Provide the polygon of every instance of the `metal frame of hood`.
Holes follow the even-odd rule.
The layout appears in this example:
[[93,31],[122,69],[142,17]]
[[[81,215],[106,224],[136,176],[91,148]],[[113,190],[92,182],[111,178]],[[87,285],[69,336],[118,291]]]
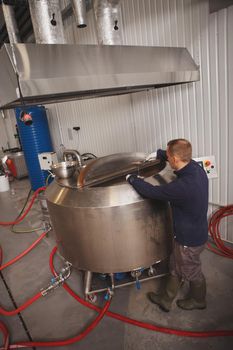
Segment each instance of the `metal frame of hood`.
[[0,51],[0,101],[0,109],[7,109],[14,108],[22,105],[22,101],[19,97],[19,89],[23,97],[23,104],[28,105],[54,103],[89,98],[122,94],[196,81],[200,79],[199,68],[195,63],[186,48],[160,47],[136,46],[109,46],[87,45],[51,44],[5,44]]

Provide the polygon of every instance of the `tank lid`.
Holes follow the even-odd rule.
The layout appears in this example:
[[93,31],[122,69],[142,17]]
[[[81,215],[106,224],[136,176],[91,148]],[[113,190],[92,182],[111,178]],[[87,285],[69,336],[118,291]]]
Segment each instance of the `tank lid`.
[[135,173],[144,177],[146,177],[157,174],[159,172],[164,168],[165,164],[159,160],[156,159],[148,161],[146,159],[146,154],[142,153],[119,153],[117,154],[109,155],[104,157],[98,158],[92,160],[85,166],[81,170],[77,180],[77,187],[80,188],[87,187],[106,186],[114,184],[121,183],[125,180],[125,175]]

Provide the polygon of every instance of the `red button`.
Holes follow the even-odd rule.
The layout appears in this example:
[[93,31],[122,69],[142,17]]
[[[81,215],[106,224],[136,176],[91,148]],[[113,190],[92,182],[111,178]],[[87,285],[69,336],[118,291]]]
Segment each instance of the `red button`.
[[205,164],[205,168],[206,167],[210,166],[211,162],[208,160],[206,160],[204,164]]

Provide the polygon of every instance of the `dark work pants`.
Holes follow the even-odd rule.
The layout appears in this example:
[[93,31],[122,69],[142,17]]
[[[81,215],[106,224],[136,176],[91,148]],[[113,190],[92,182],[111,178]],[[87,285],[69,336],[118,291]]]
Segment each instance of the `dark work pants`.
[[192,281],[203,280],[204,278],[201,267],[200,255],[205,248],[205,244],[200,246],[194,247],[189,247],[183,246],[174,240],[172,253],[170,257],[170,263],[169,265],[170,269],[170,273],[175,276],[178,276],[188,281]]

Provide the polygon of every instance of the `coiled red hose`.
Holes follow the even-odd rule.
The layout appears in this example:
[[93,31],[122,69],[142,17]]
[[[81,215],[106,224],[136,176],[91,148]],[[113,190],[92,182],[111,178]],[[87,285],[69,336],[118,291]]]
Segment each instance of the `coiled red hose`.
[[233,249],[225,245],[221,238],[220,227],[221,220],[228,216],[233,215],[233,205],[229,205],[229,206],[222,207],[215,212],[214,213],[211,217],[209,223],[209,231],[214,242],[216,247],[212,246],[209,242],[208,244],[208,248],[215,253],[221,256],[233,259]]
[[29,205],[27,209],[25,211],[22,216],[18,218],[14,221],[8,222],[4,222],[0,221],[0,225],[3,226],[9,226],[17,224],[23,220],[26,216],[30,210],[35,200],[39,193],[45,190],[47,188],[45,187],[39,187],[34,193],[31,200]]
[[[107,310],[106,315],[132,325],[154,331],[180,336],[191,337],[210,337],[229,336],[233,336],[233,330],[226,330],[208,331],[200,332],[188,331],[173,329],[162,327],[132,319],[119,314],[108,311]],[[94,305],[87,302],[81,298],[64,282],[63,286],[67,292],[79,302],[83,305],[88,307],[98,312],[102,312],[100,308]],[[55,276],[57,275],[53,265],[53,259],[55,254],[57,250],[57,247],[54,247],[50,255],[50,268],[52,272]]]

